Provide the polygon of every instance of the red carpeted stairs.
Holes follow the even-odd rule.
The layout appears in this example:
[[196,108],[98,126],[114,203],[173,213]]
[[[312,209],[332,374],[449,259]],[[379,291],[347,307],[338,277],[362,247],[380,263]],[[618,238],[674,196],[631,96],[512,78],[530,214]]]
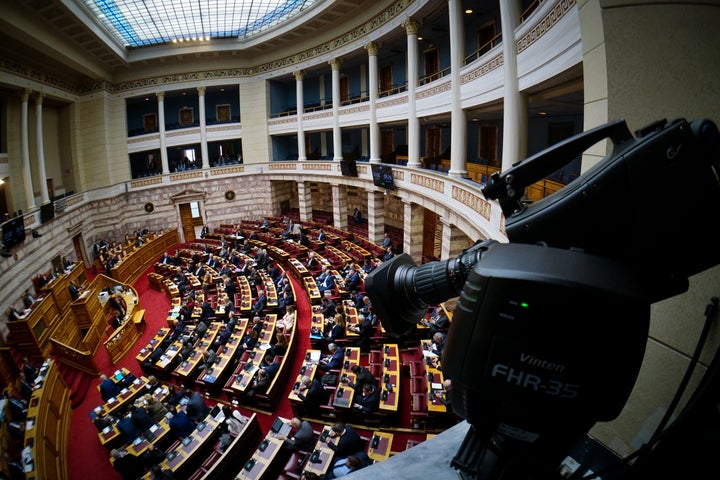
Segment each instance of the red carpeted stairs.
[[90,388],[93,382],[97,377],[60,362],[56,362],[59,367],[59,372],[63,379],[70,389],[70,394],[71,408],[74,409],[81,405],[85,399]]

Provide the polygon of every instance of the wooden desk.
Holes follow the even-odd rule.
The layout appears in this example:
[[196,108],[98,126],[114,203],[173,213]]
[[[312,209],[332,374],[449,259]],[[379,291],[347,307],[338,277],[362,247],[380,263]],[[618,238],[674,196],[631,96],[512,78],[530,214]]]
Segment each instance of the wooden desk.
[[26,479],[68,479],[66,458],[67,452],[68,431],[70,422],[70,391],[59,372],[58,368],[53,361],[47,359],[40,371],[40,375],[44,377],[40,387],[34,391],[30,399],[25,424],[24,445],[29,446],[33,459],[32,470],[26,473]]
[[[385,344],[382,349],[383,355],[383,375],[381,381],[382,387],[380,403],[379,409],[383,411],[397,412],[399,400],[400,378],[400,365],[399,349],[397,344]],[[386,387],[388,384],[392,386],[392,391],[388,391]]]
[[302,277],[303,284],[311,303],[314,304],[319,303],[322,297],[314,277]]
[[237,463],[250,455],[252,447],[260,440],[261,432],[256,413],[253,413],[241,432],[234,439],[231,443],[225,450],[220,458],[210,465],[203,465],[207,472],[203,475],[202,480],[224,480],[228,478],[237,471]]
[[200,388],[207,392],[217,390],[221,385],[223,380],[229,372],[230,368],[234,365],[239,347],[241,343],[242,336],[242,332],[236,329],[229,339],[226,345],[217,354],[218,361],[212,368],[205,370],[202,374],[196,381]]
[[161,344],[168,336],[171,330],[169,327],[164,327],[159,329],[155,336],[150,340],[146,347],[142,348],[136,356],[136,360],[142,365],[147,359],[155,348]]
[[103,411],[97,414],[100,416],[104,416],[113,413],[130,405],[136,398],[145,393],[145,385],[148,380],[144,377],[138,377],[129,386],[121,390],[120,394],[110,399],[102,405],[99,406]]
[[426,375],[427,387],[427,405],[429,414],[436,413],[447,413],[447,406],[441,401],[436,398],[436,395],[440,395],[442,398],[446,398],[443,383],[444,380],[442,371],[428,366]]
[[[299,370],[294,383],[299,385],[303,376],[307,376],[311,378],[314,378],[318,363],[321,356],[321,350],[309,349],[306,352],[304,361]],[[302,403],[302,400],[291,390],[288,396],[289,402],[297,404]]]
[[[376,431],[371,439],[370,443],[368,446],[368,455],[372,460],[381,461],[390,457],[393,439],[393,433]],[[373,448],[373,443],[377,442],[377,446]]]
[[154,436],[151,441],[143,436],[137,439],[126,448],[128,452],[136,456],[142,455],[147,449],[149,445],[153,444],[160,443],[167,437],[170,432],[170,428],[167,417],[166,417],[151,427],[150,430]]
[[[270,430],[262,441],[258,446],[251,458],[247,461],[236,478],[241,479],[258,480],[264,478],[275,478],[277,473],[289,451],[282,448],[284,442],[277,438],[275,433]],[[278,417],[285,423],[289,423],[288,419]]]
[[[318,475],[326,474],[331,465],[335,452],[326,445],[329,443],[337,444],[340,438],[339,436],[334,437],[330,437],[329,434],[332,426],[326,425],[317,441],[310,458],[308,460],[305,465],[304,471],[314,473]],[[317,461],[313,462],[312,460],[314,455],[317,457]]]
[[288,259],[288,265],[291,271],[294,275],[297,280],[305,279],[309,277],[311,281],[313,281],[311,272],[307,268],[304,264],[294,257]]
[[[167,456],[161,463],[163,468],[171,470],[177,478],[188,478],[192,470],[202,462],[202,455],[210,448],[212,448],[212,442],[219,436],[220,432],[218,428],[219,422],[213,417],[208,415],[189,436],[184,439],[179,445],[167,452]],[[150,480],[152,478],[149,472],[142,478]]]

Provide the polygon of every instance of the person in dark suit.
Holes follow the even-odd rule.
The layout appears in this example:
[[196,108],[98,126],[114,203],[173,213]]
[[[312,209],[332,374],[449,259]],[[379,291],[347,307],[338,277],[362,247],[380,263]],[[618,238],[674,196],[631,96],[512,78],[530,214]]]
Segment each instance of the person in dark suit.
[[353,405],[353,408],[363,413],[372,413],[378,410],[379,406],[379,395],[376,387],[371,384],[367,383],[362,386],[362,395],[359,397],[355,397],[356,399]]
[[155,424],[155,420],[153,418],[147,411],[144,406],[142,399],[134,404],[129,406],[129,409],[131,420],[137,429],[141,432],[143,432],[147,430]]
[[77,284],[76,280],[72,279],[69,284],[68,288],[71,298],[73,301],[78,299],[79,297],[80,292],[80,288]]
[[337,307],[333,300],[327,297],[323,296],[321,299],[321,305],[319,310],[325,318],[332,318],[336,315],[337,311]]
[[271,381],[278,371],[280,367],[280,363],[274,359],[274,356],[270,355],[265,355],[263,362],[263,367],[260,369],[264,369]]
[[172,410],[173,414],[168,423],[169,423],[170,431],[174,434],[176,438],[184,438],[192,434],[195,428],[195,424],[192,419],[188,416],[184,410],[183,410],[176,407]]
[[298,417],[295,416],[290,419],[290,424],[293,429],[292,433],[286,437],[285,435],[279,435],[278,439],[284,441],[284,446],[292,450],[303,450],[307,451],[311,449],[315,443],[315,436],[311,425],[307,420],[302,420]]
[[209,228],[207,225],[203,225],[200,236],[201,238],[205,238],[210,232]]
[[343,379],[343,383],[346,383],[349,387],[353,388],[358,396],[362,394],[362,389],[365,384],[370,384],[377,387],[377,380],[367,368],[363,366],[355,364],[351,369],[352,373],[355,374],[355,382],[350,381],[348,378]]
[[330,354],[323,357],[320,361],[317,368],[322,371],[337,370],[341,369],[342,367],[344,357],[344,353],[343,349],[334,343],[329,343],[328,348]]
[[355,266],[351,266],[344,280],[345,286],[345,291],[350,291],[358,288],[361,280],[358,272]]
[[[353,427],[340,422],[332,425],[328,436],[326,440],[328,448],[334,451],[334,458],[341,458],[346,457],[354,453],[365,449],[364,441]],[[339,437],[337,443],[331,443],[329,439]]]
[[318,378],[312,379],[307,376],[303,376],[299,386],[292,391],[302,400],[305,411],[309,414],[314,414],[318,412],[321,405],[326,404],[329,399],[329,392],[325,390],[322,384]]
[[325,232],[321,229],[319,231],[317,240],[321,242],[325,242],[326,238],[326,236]]
[[317,285],[320,292],[322,295],[326,291],[330,290],[331,291],[335,284],[335,279],[330,268],[326,268],[326,270],[318,277],[318,281]]
[[187,389],[185,394],[188,398],[188,402],[186,406],[186,412],[190,419],[196,422],[202,420],[210,412],[211,408],[207,404],[200,393],[200,392]]
[[356,345],[360,348],[362,353],[369,353],[373,336],[376,332],[376,328],[373,324],[371,318],[362,314],[358,314],[358,324],[352,327],[354,332],[358,334],[358,338],[356,341]]
[[121,475],[124,480],[135,480],[145,474],[145,467],[143,461],[138,457],[124,450],[113,449],[111,452],[111,457],[113,460],[113,468]]
[[105,374],[100,374],[100,390],[101,398],[106,402],[111,398],[115,397],[120,393],[120,389],[116,383],[112,379],[108,378]]
[[169,254],[168,252],[165,252],[159,261],[160,264],[164,264],[169,265],[173,263],[173,259],[172,258]]
[[251,313],[254,315],[260,314],[266,307],[267,303],[267,298],[264,290],[260,290],[258,293],[258,298],[252,308]]
[[126,415],[117,421],[116,426],[120,432],[125,443],[131,443],[141,434],[137,427],[133,422],[130,415]]

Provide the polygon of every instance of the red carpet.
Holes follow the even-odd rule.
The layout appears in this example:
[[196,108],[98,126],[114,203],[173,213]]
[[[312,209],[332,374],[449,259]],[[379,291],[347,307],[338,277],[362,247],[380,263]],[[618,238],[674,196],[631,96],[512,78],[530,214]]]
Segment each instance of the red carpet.
[[[88,480],[94,478],[121,479],[120,475],[114,471],[109,461],[109,452],[100,442],[95,428],[88,415],[94,408],[102,403],[97,387],[99,379],[91,384],[91,390],[81,405],[72,411],[71,423],[69,431],[68,473],[71,480]],[[101,371],[109,374],[122,367],[126,368],[138,377],[143,374],[135,358],[140,349],[144,347],[160,328],[167,325],[166,320],[170,302],[165,293],[150,289],[147,274],[154,270],[152,266],[134,285],[145,313],[146,326],[142,336],[131,351],[116,365],[112,365],[104,347],[99,348],[95,358]],[[309,334],[310,330],[311,306],[307,295],[299,295],[296,300],[298,317],[296,341],[293,352],[305,352],[310,346]],[[262,431],[267,432],[275,416],[292,417],[292,411],[288,401],[281,401],[273,415],[258,414]],[[405,449],[408,439],[419,441],[425,440],[425,433],[407,433],[399,432],[394,435],[392,451],[398,452]],[[295,354],[291,371],[299,371],[305,355]],[[302,286],[292,278],[296,292],[305,292]],[[286,398],[292,386],[292,382],[288,382],[286,392],[282,398]],[[372,432],[359,430],[362,435],[370,437]],[[245,414],[253,413],[241,406],[240,410]],[[409,417],[401,422],[405,426],[409,426]],[[313,424],[318,429],[323,428]]]

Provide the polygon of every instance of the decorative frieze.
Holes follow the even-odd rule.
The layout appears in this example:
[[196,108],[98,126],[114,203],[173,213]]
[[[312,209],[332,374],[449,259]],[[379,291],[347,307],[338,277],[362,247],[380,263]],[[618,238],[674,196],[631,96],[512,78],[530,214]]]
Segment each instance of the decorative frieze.
[[477,195],[474,194],[467,190],[462,189],[456,186],[452,186],[452,199],[457,201],[467,206],[487,220],[490,221],[491,206],[490,202]]

